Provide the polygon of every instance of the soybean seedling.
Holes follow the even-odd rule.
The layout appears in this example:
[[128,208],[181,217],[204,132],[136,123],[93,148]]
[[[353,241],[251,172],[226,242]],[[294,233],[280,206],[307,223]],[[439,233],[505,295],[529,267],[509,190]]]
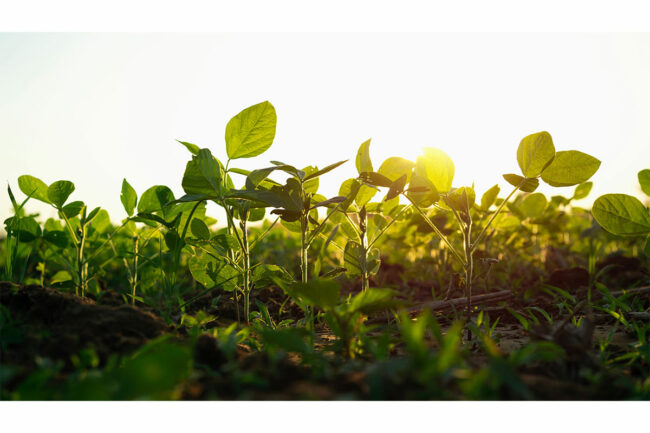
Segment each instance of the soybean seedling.
[[[474,207],[475,195],[474,189],[469,187],[451,188],[455,169],[452,159],[442,151],[432,148],[425,148],[422,156],[418,157],[416,163],[395,157],[387,159],[377,172],[364,173],[363,180],[371,185],[389,187],[388,198],[394,194],[399,194],[406,198],[425,221],[440,238],[464,269],[464,283],[467,301],[466,312],[470,315],[472,306],[472,284],[474,269],[474,253],[490,227],[513,195],[519,190],[530,193],[537,189],[540,178],[550,185],[556,187],[577,185],[586,181],[596,172],[600,165],[600,161],[590,155],[577,151],[556,151],[550,134],[544,131],[522,138],[517,151],[517,159],[523,176],[512,174],[503,175],[504,179],[515,188],[501,203],[481,228],[473,219],[471,211]],[[457,250],[450,241],[431,220],[424,210],[431,206],[450,210],[455,218],[462,236],[462,250]],[[472,338],[468,330],[468,339]]]

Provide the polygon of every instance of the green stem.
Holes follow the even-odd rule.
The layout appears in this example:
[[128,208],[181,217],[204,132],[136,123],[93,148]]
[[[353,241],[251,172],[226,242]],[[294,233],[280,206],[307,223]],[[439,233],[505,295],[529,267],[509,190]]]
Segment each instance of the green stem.
[[440,232],[440,231],[435,225],[422,210],[407,194],[403,194],[413,205],[413,206],[419,213],[425,221],[434,231],[447,246],[456,258],[465,266],[465,261],[461,255],[455,249],[445,235]]
[[471,247],[471,250],[474,251],[485,234],[487,230],[494,220],[502,210],[508,201],[520,188],[524,181],[523,181],[513,189],[513,190],[507,197],[500,205],[495,212],[488,221],[479,234]]
[[242,233],[243,254],[244,278],[244,314],[247,326],[251,323],[249,321],[250,311],[250,293],[251,289],[250,284],[250,254],[248,242],[248,238],[246,224],[246,219],[242,219],[240,222]]
[[396,216],[383,228],[377,233],[375,235],[371,242],[369,243],[368,248],[371,248],[378,239],[383,235],[386,230],[391,227],[406,210],[410,209],[412,205],[410,204],[405,206],[404,206]]

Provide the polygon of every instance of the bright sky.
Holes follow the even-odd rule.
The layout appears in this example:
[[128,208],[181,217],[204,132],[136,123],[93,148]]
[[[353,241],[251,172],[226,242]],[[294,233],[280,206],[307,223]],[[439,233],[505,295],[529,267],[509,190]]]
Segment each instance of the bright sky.
[[[248,169],[267,166],[269,160],[279,160],[302,167],[309,164],[325,165],[345,158],[352,160],[321,179],[321,193],[335,196],[342,181],[356,175],[354,159],[359,143],[372,137],[371,155],[376,168],[389,155],[415,159],[423,146],[439,147],[450,155],[456,164],[455,187],[475,182],[478,196],[496,182],[507,188],[502,173],[519,173],[515,152],[521,137],[544,129],[551,133],[557,150],[579,149],[603,160],[591,196],[581,204],[588,206],[600,193],[619,192],[642,196],[635,174],[650,165],[650,34],[481,34],[477,33],[385,34],[0,34],[0,173],[21,200],[16,178],[29,173],[49,183],[62,179],[73,181],[78,188],[70,198],[108,209],[114,222],[126,217],[119,199],[122,178],[126,177],[140,195],[149,187],[160,183],[170,186],[177,196],[182,195],[181,180],[189,154],[175,139],[193,142],[225,159],[224,131],[227,120],[247,106],[269,99],[279,115],[275,143],[264,155],[230,164]],[[0,195],[0,219],[12,214],[8,196],[3,191]],[[27,209],[53,215],[46,206],[32,200]],[[572,188],[543,188],[539,191],[571,195]]]

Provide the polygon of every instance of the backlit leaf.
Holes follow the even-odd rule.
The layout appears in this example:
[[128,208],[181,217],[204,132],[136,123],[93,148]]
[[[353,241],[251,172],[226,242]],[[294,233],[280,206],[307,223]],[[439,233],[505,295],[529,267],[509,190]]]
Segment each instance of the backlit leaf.
[[650,169],[643,169],[645,170],[641,170],[638,174],[638,179],[642,190],[646,195],[650,196]]
[[534,178],[540,175],[545,168],[553,161],[555,154],[555,150],[551,136],[547,131],[541,132],[529,135],[522,139],[517,150],[517,159],[521,170],[524,176],[528,178]]
[[243,110],[229,121],[226,127],[225,137],[227,154],[230,159],[247,158],[256,156],[264,152],[272,145],[276,130],[276,113],[272,104],[265,100],[264,102],[254,105]]
[[128,216],[132,216],[137,203],[137,194],[134,188],[128,183],[126,179],[123,179],[122,187],[121,192],[120,199],[126,212]]
[[482,195],[481,200],[481,210],[488,211],[490,207],[494,204],[497,198],[500,191],[500,188],[498,184],[496,184],[493,186]]
[[580,184],[575,188],[574,193],[572,198],[576,200],[579,200],[587,197],[589,194],[593,186],[593,182],[585,182]]
[[359,174],[366,172],[374,172],[369,152],[369,148],[371,139],[369,139],[362,143],[359,148],[357,154],[355,162],[356,167]]
[[48,197],[48,186],[41,180],[35,177],[28,175],[23,175],[18,178],[18,184],[20,189],[24,194],[32,197],[40,201],[50,204],[50,201]]
[[650,215],[648,209],[635,197],[623,194],[606,194],[597,198],[592,207],[592,213],[597,222],[606,230],[611,233],[617,235],[627,235],[632,236],[650,233]]
[[520,207],[524,214],[529,218],[536,218],[542,215],[547,203],[546,197],[541,193],[535,193],[529,195],[525,197],[521,203]]
[[601,163],[599,160],[587,154],[573,150],[571,151],[563,151],[557,152],[552,162],[541,174],[542,180],[552,186],[559,187],[570,186],[585,182],[595,174]]
[[415,172],[420,176],[429,180],[434,185],[438,192],[442,193],[450,191],[455,172],[455,167],[453,162],[449,156],[444,152],[436,148],[428,147],[423,149],[423,155],[418,157],[416,161]]
[[539,185],[539,180],[535,178],[525,178],[521,176],[514,174],[506,174],[502,176],[507,182],[516,187],[519,186],[519,189],[524,192],[532,192],[536,190]]
[[47,193],[49,201],[58,209],[59,209],[63,206],[70,195],[75,189],[73,182],[63,180],[61,181],[57,181],[51,184],[48,188]]
[[377,172],[387,178],[392,182],[404,175],[408,176],[407,177],[407,183],[410,178],[412,170],[415,165],[413,162],[400,157],[390,157],[383,162],[379,168]]

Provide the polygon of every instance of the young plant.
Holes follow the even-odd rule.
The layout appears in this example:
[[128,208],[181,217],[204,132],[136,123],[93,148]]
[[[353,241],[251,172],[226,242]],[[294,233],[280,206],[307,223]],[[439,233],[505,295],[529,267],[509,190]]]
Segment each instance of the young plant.
[[27,195],[50,205],[57,210],[60,218],[64,220],[66,229],[75,248],[75,254],[73,262],[68,264],[75,283],[75,293],[83,297],[87,291],[88,283],[88,262],[85,256],[86,241],[90,224],[100,211],[99,206],[88,213],[86,205],[80,201],[69,202],[66,206],[66,201],[75,189],[74,183],[65,180],[54,182],[49,186],[39,179],[28,175],[19,176],[18,183],[21,191]]
[[[195,256],[192,274],[197,281],[213,287],[220,280],[229,281],[235,292],[235,299],[238,304],[238,294],[243,294],[244,318],[247,324],[250,319],[250,293],[254,286],[253,273],[250,257],[251,245],[247,222],[261,220],[265,213],[258,201],[250,202],[237,195],[229,173],[249,175],[249,171],[229,167],[232,160],[257,156],[264,152],[272,145],[275,134],[277,119],[274,107],[266,101],[244,109],[227,123],[225,135],[227,158],[225,166],[207,149],[200,149],[196,144],[181,142],[194,156],[187,164],[182,184],[186,195],[178,201],[199,203],[207,201],[213,201],[222,207],[226,213],[227,225],[227,232],[216,239],[211,239],[209,231],[199,223],[192,227],[199,241],[192,246],[208,254],[202,257]],[[225,255],[215,255],[204,248],[207,244],[215,252],[225,251]],[[218,273],[225,273],[225,278],[219,278]],[[265,184],[271,183],[260,179]]]
[[[371,185],[390,188],[386,199],[398,194],[406,198],[420,215],[441,239],[456,259],[462,265],[464,272],[464,283],[467,300],[466,311],[469,316],[472,306],[472,283],[474,276],[474,253],[486,235],[489,228],[514,194],[519,190],[530,193],[538,187],[540,178],[550,185],[556,187],[577,185],[586,181],[596,172],[600,165],[600,160],[578,151],[556,151],[549,133],[544,131],[526,137],[520,142],[517,152],[517,159],[523,175],[509,174],[504,175],[505,180],[514,186],[513,190],[501,203],[481,229],[473,220],[472,215],[475,199],[474,189],[468,187],[452,188],[452,184],[455,168],[452,160],[442,151],[432,148],[425,148],[424,154],[417,159],[416,163],[395,157],[387,159],[377,172],[363,173],[364,181]],[[459,252],[423,210],[432,205],[452,212],[456,220],[462,236],[462,248]]]

